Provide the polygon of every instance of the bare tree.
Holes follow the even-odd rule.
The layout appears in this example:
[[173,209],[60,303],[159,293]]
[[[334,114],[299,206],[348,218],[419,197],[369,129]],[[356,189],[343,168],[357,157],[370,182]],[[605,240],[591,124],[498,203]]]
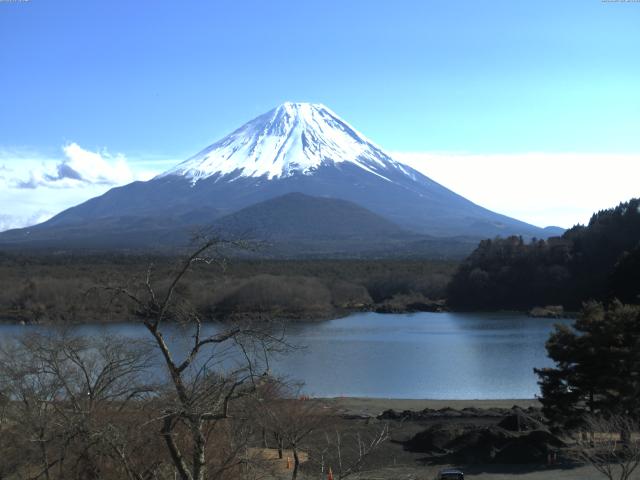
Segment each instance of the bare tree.
[[[233,402],[251,393],[255,388],[255,378],[261,374],[259,363],[281,340],[261,329],[255,329],[248,325],[233,324],[218,328],[206,334],[200,314],[178,293],[181,282],[196,264],[224,266],[225,258],[222,253],[225,249],[245,246],[238,242],[228,242],[215,238],[206,241],[180,264],[170,278],[163,292],[153,280],[153,266],[149,267],[141,292],[134,292],[124,288],[110,288],[115,292],[129,298],[135,306],[136,314],[151,336],[163,359],[169,378],[170,389],[165,391],[166,406],[161,416],[161,433],[172,461],[181,480],[204,480],[207,476],[210,436],[223,428],[216,424],[230,420]],[[179,357],[165,337],[163,328],[168,321],[179,322],[192,328],[192,339],[185,355]],[[226,457],[214,467],[216,477],[221,475],[221,471],[236,466],[238,462]]]
[[294,459],[294,464],[292,474],[292,480],[297,478],[300,466],[300,450],[303,446],[303,442],[312,434],[328,423],[330,418],[327,412],[319,401],[301,396],[291,396],[287,397],[272,398],[262,404],[261,413],[261,419],[263,427],[271,432],[277,441],[277,446],[281,459],[281,451],[283,447],[291,448]]
[[389,438],[389,429],[387,424],[383,424],[377,428],[366,432],[357,431],[350,434],[346,434],[336,429],[333,435],[326,434],[327,447],[322,453],[321,463],[323,471],[325,463],[335,466],[333,473],[338,480],[342,480],[352,475],[360,472],[372,456]]
[[583,430],[579,432],[575,447],[572,451],[573,457],[578,461],[590,465],[603,475],[610,480],[628,480],[640,464],[640,430],[638,422],[628,417],[619,415],[613,415],[609,417],[602,417],[590,416],[585,419]]
[[[144,380],[150,351],[135,342],[125,342],[117,338],[89,338],[64,334],[43,335],[33,334],[21,337],[4,344],[0,350],[0,385],[12,401],[9,408],[16,439],[21,437],[26,449],[24,457],[28,466],[39,465],[39,472],[30,478],[103,478],[102,466],[114,459],[127,460],[122,455],[116,456],[110,437],[118,427],[130,404],[152,390]],[[29,444],[37,446],[35,456],[30,454]],[[129,472],[132,479],[137,477]]]
[[[133,303],[135,312],[150,335],[151,342],[140,343],[111,338],[92,339],[65,334],[26,336],[7,343],[0,350],[0,397],[2,401],[2,436],[15,439],[25,458],[15,455],[15,465],[3,460],[0,474],[10,473],[19,478],[40,479],[90,479],[124,478],[135,480],[178,477],[182,480],[224,479],[236,475],[248,460],[247,442],[255,433],[244,402],[257,389],[270,351],[283,347],[282,336],[247,324],[203,325],[200,315],[185,298],[180,282],[196,264],[224,264],[220,249],[230,245],[211,239],[181,263],[170,277],[153,278],[153,266],[149,268],[140,288],[111,287],[106,290]],[[174,345],[167,335],[169,325],[179,324],[188,331],[187,347]],[[156,376],[158,355],[165,368],[162,380]],[[166,455],[160,455],[155,441],[165,443]]]
[[268,449],[270,442],[270,438],[273,438],[279,459],[283,459],[284,441],[278,422],[274,422],[270,410],[275,403],[283,399],[286,395],[287,384],[281,379],[275,378],[265,372],[257,382],[257,386],[255,394],[250,400],[246,408],[254,413],[254,422],[260,426],[261,441],[263,448]]
[[[50,479],[50,469],[58,462],[51,459],[57,433],[53,417],[54,405],[60,386],[58,379],[43,374],[43,367],[29,350],[23,349],[16,341],[9,344],[3,344],[0,353],[0,385],[5,396],[10,400],[6,413],[7,420],[3,429],[3,437],[11,436],[13,443],[19,443],[22,450],[22,461],[13,462],[12,469],[19,470],[22,462],[28,464],[30,460],[41,467],[43,478]],[[9,431],[8,425],[15,427]]]

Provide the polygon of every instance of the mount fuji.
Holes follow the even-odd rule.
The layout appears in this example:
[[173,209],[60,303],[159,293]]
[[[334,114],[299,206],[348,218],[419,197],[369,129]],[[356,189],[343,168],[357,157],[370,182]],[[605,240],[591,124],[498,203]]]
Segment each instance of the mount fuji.
[[[288,102],[254,119],[180,164],[146,182],[136,182],[112,189],[106,193],[62,212],[41,225],[0,233],[0,244],[96,248],[138,248],[177,245],[195,228],[209,226],[229,228],[230,223],[252,229],[259,215],[261,225],[274,225],[275,232],[263,232],[266,236],[281,232],[281,224],[295,207],[300,216],[300,200],[307,210],[303,216],[316,222],[316,233],[327,227],[322,236],[339,242],[347,236],[360,239],[360,246],[366,244],[368,231],[379,246],[381,230],[396,240],[404,236],[408,239],[446,237],[482,238],[511,235],[542,238],[561,233],[561,229],[551,228],[543,229],[488,210],[462,197],[392,157],[325,106],[318,104]],[[299,228],[303,231],[291,235],[299,238],[311,230],[306,220]],[[351,235],[344,227],[351,219],[354,226]],[[273,216],[280,216],[279,222],[261,221]],[[342,227],[335,232],[329,230],[338,221]],[[363,217],[372,230],[363,227]],[[284,201],[269,202],[282,196]],[[287,195],[300,192],[303,196]],[[247,208],[260,204],[259,208]]]

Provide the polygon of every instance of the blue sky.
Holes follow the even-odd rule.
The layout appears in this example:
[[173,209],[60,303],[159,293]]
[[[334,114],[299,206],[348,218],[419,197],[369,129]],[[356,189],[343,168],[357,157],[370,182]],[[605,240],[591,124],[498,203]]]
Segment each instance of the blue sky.
[[[524,161],[531,152],[556,155],[581,153],[602,158],[624,158],[626,169],[640,153],[640,3],[592,0],[514,1],[232,1],[29,1],[0,2],[0,168],[0,180],[19,175],[45,175],[33,170],[46,163],[71,161],[68,146],[75,145],[112,163],[124,158],[134,178],[145,178],[173,162],[180,161],[254,117],[287,100],[324,103],[385,149],[394,152],[411,152],[413,162],[436,170],[433,152],[445,152],[438,160],[445,170],[461,152],[487,162],[487,182],[497,182],[501,163]],[[74,186],[53,190],[44,186],[29,191],[33,205],[70,194]],[[0,202],[26,203],[9,181],[2,188]],[[445,176],[449,187],[486,204],[482,193],[470,193],[455,185],[455,175]],[[539,224],[556,223],[552,212],[523,219]],[[488,206],[510,214],[510,200],[505,197]],[[102,187],[73,192],[73,201],[106,188]],[[584,220],[584,211],[561,218],[566,224]],[[119,174],[112,178],[114,184],[130,178]],[[420,154],[431,153],[431,166]],[[596,161],[594,179],[601,177]]]

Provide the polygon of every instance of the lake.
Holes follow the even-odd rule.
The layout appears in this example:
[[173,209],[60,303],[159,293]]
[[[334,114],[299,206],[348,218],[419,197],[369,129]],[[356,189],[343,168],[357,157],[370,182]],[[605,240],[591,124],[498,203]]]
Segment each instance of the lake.
[[[521,314],[505,313],[438,313],[422,312],[413,314],[392,314],[358,313],[345,318],[313,323],[290,324],[287,328],[287,341],[302,348],[271,360],[271,371],[305,382],[305,392],[317,396],[353,396],[443,399],[501,399],[532,398],[539,393],[533,368],[551,366],[544,345],[555,323],[570,323],[569,320],[534,319]],[[130,338],[145,338],[148,334],[140,324],[78,325],[75,330],[83,334],[117,333]],[[178,349],[184,350],[183,340],[189,335],[178,327],[170,327],[167,335]],[[0,325],[2,337],[30,329],[45,329],[50,327],[38,326]]]

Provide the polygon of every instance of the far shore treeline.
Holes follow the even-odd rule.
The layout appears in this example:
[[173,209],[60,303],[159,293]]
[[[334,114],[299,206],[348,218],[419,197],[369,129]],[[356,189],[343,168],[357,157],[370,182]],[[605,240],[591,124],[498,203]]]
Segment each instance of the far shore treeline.
[[[484,239],[465,261],[415,259],[232,259],[221,269],[199,264],[184,280],[181,292],[205,318],[213,320],[232,320],[236,318],[310,320],[333,318],[357,311],[397,312],[455,310],[529,310],[537,306],[560,305],[567,311],[578,311],[584,302],[595,300],[607,303],[615,299],[628,303],[639,303],[640,285],[640,199],[633,199],[614,208],[595,213],[587,226],[576,225],[559,237],[526,241],[519,237]],[[0,252],[0,321],[34,323],[116,322],[133,320],[132,313],[124,301],[110,298],[109,288],[124,285],[133,288],[142,284],[151,264],[153,277],[159,281],[169,277],[179,260],[173,257],[97,253],[93,254]]]
[[[457,266],[456,262],[444,261],[393,260],[230,260],[223,269],[212,265],[196,265],[181,284],[181,294],[208,320],[266,319],[317,320],[337,317],[355,311],[403,312],[442,308],[441,302],[433,301],[444,297],[446,286]],[[153,265],[152,277],[160,282],[168,278],[180,260],[168,257],[148,257],[104,254],[88,256],[35,256],[0,254],[0,319],[11,322],[38,323],[75,323],[132,321],[136,319],[123,298],[114,298],[108,288],[124,286],[135,290],[143,284],[149,265]]]

